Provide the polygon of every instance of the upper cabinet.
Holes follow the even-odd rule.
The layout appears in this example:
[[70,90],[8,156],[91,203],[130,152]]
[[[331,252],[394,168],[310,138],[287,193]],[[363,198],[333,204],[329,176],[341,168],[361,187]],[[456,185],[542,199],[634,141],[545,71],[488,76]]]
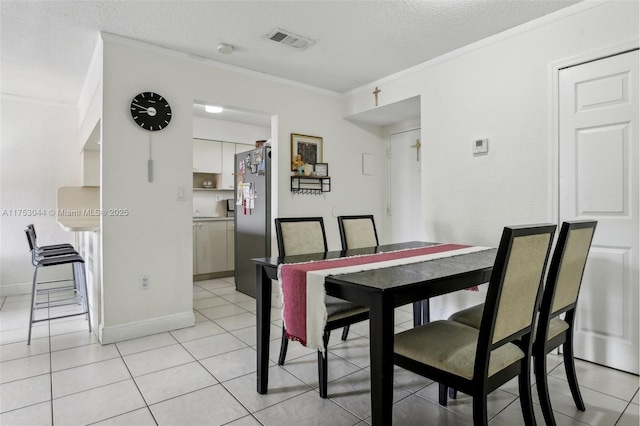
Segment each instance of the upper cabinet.
[[[197,174],[200,180],[204,177],[211,180],[215,180],[215,185],[214,189],[221,190],[234,190],[235,180],[234,172],[235,162],[235,154],[253,149],[255,145],[229,142],[225,142],[193,138],[193,168],[194,178]],[[194,187],[201,187],[194,179]],[[215,177],[206,175],[216,175]]]
[[234,168],[236,148],[236,143],[222,143],[222,173],[221,180],[220,189],[227,189],[234,190]]
[[222,159],[222,146],[226,145],[221,142],[201,139],[193,139],[193,171],[200,173],[214,173],[219,174],[223,172]]

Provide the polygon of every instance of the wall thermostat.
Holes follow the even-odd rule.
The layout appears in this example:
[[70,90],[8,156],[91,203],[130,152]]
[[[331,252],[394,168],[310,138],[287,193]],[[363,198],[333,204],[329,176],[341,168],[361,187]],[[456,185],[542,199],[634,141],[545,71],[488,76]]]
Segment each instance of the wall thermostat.
[[473,154],[475,155],[488,153],[488,139],[478,139],[473,142]]

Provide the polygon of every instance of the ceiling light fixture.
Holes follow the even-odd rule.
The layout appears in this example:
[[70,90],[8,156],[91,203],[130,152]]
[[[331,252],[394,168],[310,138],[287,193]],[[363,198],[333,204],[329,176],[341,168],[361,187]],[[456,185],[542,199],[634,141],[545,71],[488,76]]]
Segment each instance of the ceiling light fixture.
[[220,43],[217,47],[217,51],[223,54],[229,54],[233,52],[234,48],[232,45],[224,43]]
[[218,106],[205,105],[205,111],[209,113],[215,113],[215,114],[223,112],[223,108]]

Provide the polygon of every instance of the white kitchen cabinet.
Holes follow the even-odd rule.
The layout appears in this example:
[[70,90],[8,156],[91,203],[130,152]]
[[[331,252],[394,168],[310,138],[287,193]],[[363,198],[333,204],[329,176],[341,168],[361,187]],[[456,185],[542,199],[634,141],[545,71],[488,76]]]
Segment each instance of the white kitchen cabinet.
[[214,173],[218,174],[222,173],[222,150],[223,142],[200,139],[193,139],[193,172],[202,173]]
[[197,275],[227,271],[227,221],[197,221],[195,224],[195,253],[196,263],[195,274]]
[[236,144],[232,143],[222,143],[222,174],[220,182],[221,182],[219,189],[230,190],[234,190],[234,182],[235,180],[234,171],[236,147]]

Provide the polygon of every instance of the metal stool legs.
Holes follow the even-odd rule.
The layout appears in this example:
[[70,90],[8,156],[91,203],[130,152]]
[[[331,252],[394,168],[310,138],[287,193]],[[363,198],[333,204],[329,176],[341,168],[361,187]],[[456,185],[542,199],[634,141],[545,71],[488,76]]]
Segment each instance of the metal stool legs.
[[[28,338],[27,344],[30,345],[31,341],[33,324],[39,322],[81,315],[86,315],[89,329],[91,333],[91,323],[85,272],[84,267],[84,260],[78,256],[74,256],[66,259],[59,258],[52,262],[41,261],[36,263],[34,273],[32,287],[31,308]],[[42,289],[38,289],[39,285],[59,282],[72,281],[70,280],[61,280],[42,282],[38,283],[38,274],[40,267],[47,266],[51,266],[55,264],[66,264],[71,263],[73,270],[73,284],[65,286]],[[38,319],[34,318],[36,310],[42,308],[49,310],[58,306],[64,306],[70,304],[77,304],[82,305],[82,312],[53,316],[49,313],[46,318]],[[73,294],[72,303],[64,303],[70,299],[51,300],[51,295],[56,293],[63,294],[66,292]],[[46,295],[47,299],[45,302],[38,302],[38,295]]]

